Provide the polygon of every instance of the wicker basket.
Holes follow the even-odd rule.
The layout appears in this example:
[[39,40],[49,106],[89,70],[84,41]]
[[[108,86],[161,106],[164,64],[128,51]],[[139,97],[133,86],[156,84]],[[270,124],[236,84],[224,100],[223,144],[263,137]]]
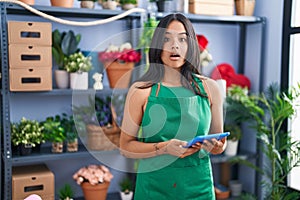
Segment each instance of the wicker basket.
[[120,133],[120,128],[115,124],[114,124],[110,127],[104,127],[93,125],[92,126],[91,124],[86,126],[87,131],[88,135],[87,140],[87,146],[89,150],[111,150],[116,149],[119,147]]
[[254,12],[255,6],[255,0],[235,0],[236,13],[237,15],[248,16],[252,16]]

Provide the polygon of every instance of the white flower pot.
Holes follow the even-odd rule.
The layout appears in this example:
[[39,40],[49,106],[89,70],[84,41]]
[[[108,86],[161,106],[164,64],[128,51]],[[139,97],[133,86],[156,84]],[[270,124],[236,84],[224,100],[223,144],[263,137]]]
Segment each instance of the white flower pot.
[[128,192],[130,193],[120,192],[121,199],[124,200],[132,200],[133,194],[133,192],[132,191]]
[[229,186],[231,193],[232,196],[235,197],[240,196],[242,192],[242,183],[241,183],[237,180],[232,180],[230,181],[229,182]]
[[88,72],[83,72],[79,73],[75,72],[76,73],[70,73],[70,85],[71,89],[83,90],[88,89]]
[[131,4],[130,3],[122,5],[122,9],[125,10],[129,10],[136,7],[136,5],[135,4]]
[[234,141],[232,140],[227,140],[227,144],[226,149],[225,148],[224,154],[228,156],[235,156],[237,153],[238,146],[239,140]]
[[81,8],[85,8],[94,9],[95,5],[95,2],[94,1],[84,0],[86,1],[81,1],[81,2],[80,4]]
[[57,88],[61,89],[65,89],[69,87],[69,73],[67,71],[63,70],[55,70],[55,79]]
[[102,4],[103,9],[106,9],[115,10],[117,6],[117,2],[113,0],[107,0],[109,1],[104,1]]

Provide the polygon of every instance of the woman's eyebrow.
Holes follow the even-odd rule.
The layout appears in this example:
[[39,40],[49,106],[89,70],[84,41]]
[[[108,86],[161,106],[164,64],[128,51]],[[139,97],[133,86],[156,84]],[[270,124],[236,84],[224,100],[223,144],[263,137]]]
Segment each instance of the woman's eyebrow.
[[166,31],[165,34],[174,34],[175,33],[178,35],[187,35],[187,32],[176,33],[175,30],[174,32],[172,32]]

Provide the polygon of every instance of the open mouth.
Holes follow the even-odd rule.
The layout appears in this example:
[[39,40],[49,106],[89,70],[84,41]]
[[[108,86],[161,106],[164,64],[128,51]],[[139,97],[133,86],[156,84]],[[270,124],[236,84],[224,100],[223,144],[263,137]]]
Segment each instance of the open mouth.
[[181,56],[178,54],[171,54],[171,56],[169,57],[175,58],[179,58]]

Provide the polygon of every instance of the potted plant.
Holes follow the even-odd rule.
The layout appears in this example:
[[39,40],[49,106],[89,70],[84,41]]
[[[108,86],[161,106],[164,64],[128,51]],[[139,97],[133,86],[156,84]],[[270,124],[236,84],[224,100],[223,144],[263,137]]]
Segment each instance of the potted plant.
[[77,131],[75,128],[75,124],[74,120],[73,115],[68,116],[66,113],[63,113],[61,118],[60,121],[61,125],[63,128],[65,132],[67,144],[67,152],[74,152],[78,151],[78,136]]
[[66,184],[61,188],[59,190],[59,199],[62,200],[73,200],[74,196],[74,192],[71,186],[69,185],[71,184]]
[[43,128],[45,128],[38,122],[39,121],[26,119],[25,117],[22,117],[19,123],[11,123],[11,140],[13,145],[17,147],[19,147],[20,154],[23,155],[27,155],[31,153],[32,149],[32,147],[37,147],[35,146],[45,142],[45,140],[43,132]]
[[44,136],[46,140],[52,142],[52,152],[55,153],[62,153],[63,151],[63,143],[66,138],[65,133],[65,131],[60,122],[60,118],[57,116],[55,117],[47,117],[45,121],[43,122],[42,123],[44,127]]
[[81,168],[73,174],[73,179],[75,180],[78,185],[80,185],[83,191],[85,199],[88,200],[106,200],[107,193],[110,183],[113,178],[113,176],[109,169],[106,166],[102,165],[90,165]]
[[88,105],[73,106],[74,117],[77,123],[85,124],[87,135],[87,147],[91,150],[113,150],[119,146],[120,130],[116,123],[114,119],[116,119],[115,114],[111,106],[111,99],[109,96],[105,98],[101,98],[96,96],[94,100],[90,96]]
[[140,52],[136,51],[133,49],[131,44],[129,43],[125,43],[120,46],[110,45],[105,51],[99,52],[99,59],[104,65],[108,76],[109,82],[111,88],[128,88],[131,76],[131,71],[133,68],[135,63],[139,62],[141,60],[141,56]]
[[79,51],[78,45],[81,39],[81,35],[79,34],[75,35],[75,33],[71,30],[61,32],[57,29],[52,32],[52,54],[57,66],[58,66],[58,70],[55,70],[55,78],[57,87],[62,89],[67,88],[68,88],[69,84],[69,75],[66,70],[65,65],[65,57],[67,57],[74,53]]
[[81,2],[80,3],[81,8],[85,8],[94,9],[95,5],[95,2],[99,1],[97,0],[77,0]]
[[254,12],[255,8],[255,4],[256,0],[237,0],[233,1],[235,2],[236,13],[237,15],[248,16],[252,16]]
[[229,156],[233,156],[237,155],[237,153],[239,141],[240,140],[242,136],[242,132],[241,128],[239,124],[225,124],[224,129],[225,132],[230,132],[230,134],[227,138],[227,144],[226,148],[224,152],[225,155]]
[[243,107],[235,113],[237,118],[242,117],[250,122],[249,127],[257,132],[257,137],[261,142],[262,146],[261,147],[265,157],[268,161],[260,166],[254,166],[247,161],[240,158],[236,158],[235,162],[239,162],[253,168],[262,174],[264,182],[263,183],[263,188],[265,188],[265,199],[299,199],[299,193],[290,191],[287,184],[285,184],[286,179],[290,171],[296,166],[300,166],[300,141],[292,141],[287,131],[283,129],[284,122],[296,114],[296,109],[298,108],[297,99],[299,99],[300,93],[300,85],[296,88],[292,88],[286,92],[280,92],[279,88],[276,84],[272,84],[268,88],[266,92],[258,95],[251,95],[249,99],[251,102],[242,105]]
[[174,4],[173,0],[150,0],[150,2],[156,2],[157,7],[157,11],[160,12],[173,12],[175,10],[172,5],[174,5]]
[[88,89],[88,72],[93,68],[92,64],[91,60],[92,60],[91,56],[87,56],[87,57],[82,54],[82,52],[77,52],[69,56],[64,58],[65,67],[68,73],[69,71],[70,75],[70,87],[73,89],[78,89],[83,90]]
[[113,0],[101,0],[97,1],[100,2],[101,6],[102,4],[103,9],[115,10],[117,8],[118,2],[119,1]]
[[136,7],[137,5],[137,0],[121,0],[119,1],[121,5],[123,10],[129,10]]
[[131,200],[133,195],[133,183],[129,177],[125,177],[119,184],[121,189],[120,194],[122,200]]
[[18,0],[26,4],[30,5],[34,5],[35,4],[35,0]]
[[[143,50],[145,56],[146,62],[146,63],[147,68],[150,64],[148,52],[149,52],[151,40],[153,36],[155,29],[160,21],[156,20],[155,13],[151,13],[149,14],[153,16],[148,17],[147,21],[144,22],[143,27],[143,31],[141,36],[139,40],[138,48]],[[153,2],[152,2],[150,3],[155,3]]]
[[248,95],[248,88],[237,85],[232,85],[227,88],[227,93],[224,106],[225,104],[226,118],[225,123],[224,130],[230,132],[230,134],[227,138],[227,146],[225,150],[224,154],[229,156],[233,156],[237,155],[238,143],[242,136],[241,124],[246,121],[244,117],[240,116],[237,118],[235,113],[245,104],[250,104],[251,102]]
[[69,8],[73,7],[74,1],[75,0],[62,0],[64,1],[60,0],[50,0],[51,4],[51,6],[64,7]]

